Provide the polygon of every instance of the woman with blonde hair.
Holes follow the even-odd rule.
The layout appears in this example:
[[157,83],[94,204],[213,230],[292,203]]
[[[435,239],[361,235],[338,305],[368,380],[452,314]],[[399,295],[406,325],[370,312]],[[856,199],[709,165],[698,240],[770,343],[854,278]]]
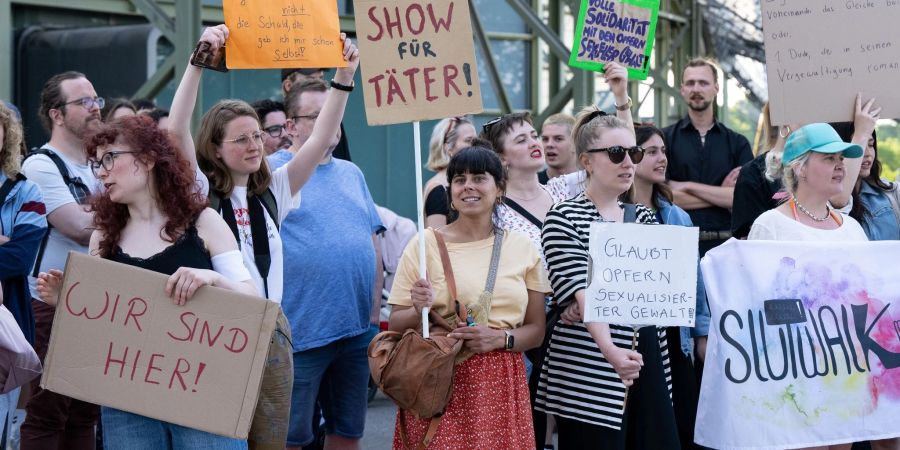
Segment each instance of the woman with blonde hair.
[[471,145],[476,136],[476,132],[473,124],[467,117],[460,116],[443,119],[438,122],[433,129],[429,145],[429,157],[427,163],[428,169],[437,173],[425,183],[424,196],[425,201],[424,210],[426,227],[439,227],[451,223],[456,217],[456,213],[450,208],[446,170],[450,160],[458,151]]
[[[556,416],[560,449],[679,449],[680,445],[672,403],[666,328],[646,327],[638,331],[629,326],[598,323],[583,323],[583,316],[573,323],[559,322],[553,327],[539,382],[535,408]],[[644,205],[622,203],[619,198],[632,187],[636,166],[643,158],[643,149],[637,145],[632,125],[590,106],[578,115],[573,133],[577,157],[585,172],[587,188],[574,198],[556,204],[548,213],[542,232],[543,247],[548,266],[555,299],[563,308],[576,302],[584,312],[589,265],[588,245],[591,223],[597,221],[657,224],[655,213]],[[628,347],[634,338],[639,342],[635,351]]]

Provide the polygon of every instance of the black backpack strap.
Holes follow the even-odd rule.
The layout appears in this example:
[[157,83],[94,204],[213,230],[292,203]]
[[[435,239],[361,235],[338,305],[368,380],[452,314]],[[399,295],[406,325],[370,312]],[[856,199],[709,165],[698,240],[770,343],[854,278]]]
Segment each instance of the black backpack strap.
[[[269,295],[267,279],[271,265],[271,254],[269,245],[268,234],[265,217],[267,207],[265,205],[265,196],[252,196],[248,197],[248,208],[255,265],[262,279],[265,296]],[[231,200],[220,193],[211,193],[209,197],[212,208],[215,201],[215,208],[221,215],[231,230],[240,248],[241,242],[233,206]],[[273,222],[277,223],[276,216],[272,216]],[[271,198],[274,204],[274,194]]]
[[280,231],[280,224],[278,220],[279,217],[278,212],[279,212],[278,207],[275,196],[271,189],[272,188],[268,188],[259,198],[269,215],[272,219],[276,227],[276,229]]
[[[88,203],[91,192],[87,185],[78,177],[73,178],[63,160],[53,151],[45,147],[32,149],[25,158],[26,159],[38,154],[46,156],[52,161],[57,168],[63,180],[76,202],[80,205]],[[47,228],[40,244],[36,257],[31,276],[36,277],[38,276],[43,257],[48,243],[49,236],[53,227],[48,219]]]
[[69,189],[74,198],[78,204],[82,205],[88,202],[90,195],[90,191],[87,185],[78,177],[72,177],[65,163],[56,152],[44,147],[33,150],[27,155],[25,159],[38,154],[46,156],[52,161],[57,168],[64,182]]
[[222,207],[221,203],[223,198],[222,194],[216,191],[210,191],[208,195],[208,199],[210,203],[209,207],[221,215]]
[[543,223],[519,204],[508,197],[504,195],[503,200],[504,204],[505,204],[525,218],[527,220],[536,226],[540,229],[543,225]]
[[623,203],[624,211],[623,223],[637,223],[637,218],[636,205],[631,203]]

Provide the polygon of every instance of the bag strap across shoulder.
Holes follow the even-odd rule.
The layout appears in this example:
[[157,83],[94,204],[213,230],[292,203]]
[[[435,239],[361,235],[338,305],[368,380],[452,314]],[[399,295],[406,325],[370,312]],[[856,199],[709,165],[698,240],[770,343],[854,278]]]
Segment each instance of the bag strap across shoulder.
[[458,300],[455,279],[449,255],[444,238],[441,232],[432,228],[432,230],[435,236],[437,243],[443,268],[443,270],[449,293],[450,293],[451,301],[455,302]]

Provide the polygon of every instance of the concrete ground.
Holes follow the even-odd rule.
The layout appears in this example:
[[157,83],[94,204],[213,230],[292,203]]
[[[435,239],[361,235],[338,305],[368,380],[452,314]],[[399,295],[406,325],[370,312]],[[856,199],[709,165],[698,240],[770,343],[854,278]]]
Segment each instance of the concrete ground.
[[379,391],[375,398],[369,403],[362,446],[365,450],[390,450],[392,447],[392,443],[396,413],[396,408],[392,401]]

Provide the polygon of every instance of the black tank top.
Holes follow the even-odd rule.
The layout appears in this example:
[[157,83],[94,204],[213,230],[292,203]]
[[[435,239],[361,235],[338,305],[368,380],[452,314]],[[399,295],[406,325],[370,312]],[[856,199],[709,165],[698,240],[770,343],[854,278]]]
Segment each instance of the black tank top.
[[139,258],[133,257],[122,251],[120,247],[116,246],[114,253],[109,259],[113,261],[150,270],[168,275],[172,274],[181,267],[187,267],[212,270],[211,258],[202,240],[199,236],[195,226],[191,225],[182,236],[169,246],[160,252],[147,258]]

